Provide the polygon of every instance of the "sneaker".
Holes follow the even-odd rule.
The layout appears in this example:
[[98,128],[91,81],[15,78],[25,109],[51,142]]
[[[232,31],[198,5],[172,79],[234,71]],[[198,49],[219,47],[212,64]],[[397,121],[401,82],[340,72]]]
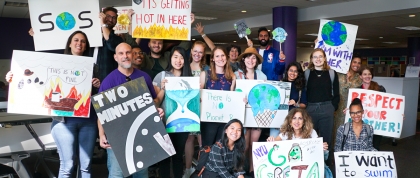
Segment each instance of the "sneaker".
[[185,172],[182,178],[190,178],[191,175],[195,172],[195,168],[192,167],[188,169],[187,167],[185,170]]

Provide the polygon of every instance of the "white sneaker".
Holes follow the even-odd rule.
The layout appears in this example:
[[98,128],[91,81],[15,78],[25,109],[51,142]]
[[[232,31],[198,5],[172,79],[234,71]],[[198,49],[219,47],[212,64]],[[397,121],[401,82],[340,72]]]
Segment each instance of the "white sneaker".
[[195,172],[195,168],[191,167],[192,168],[187,169],[189,168],[185,169],[185,172],[182,178],[190,178],[191,175]]

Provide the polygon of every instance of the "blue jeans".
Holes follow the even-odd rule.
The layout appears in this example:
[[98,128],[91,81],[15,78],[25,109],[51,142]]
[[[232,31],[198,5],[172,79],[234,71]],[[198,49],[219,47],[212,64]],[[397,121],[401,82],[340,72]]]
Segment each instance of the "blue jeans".
[[[107,165],[109,173],[109,174],[108,178],[124,178],[122,171],[119,165],[112,149],[111,148],[106,148],[108,157],[107,160]],[[128,177],[135,178],[148,178],[148,169],[146,168],[142,170],[133,174],[130,176]]]
[[97,121],[87,118],[65,118],[65,122],[53,120],[51,127],[51,133],[57,146],[57,150],[59,154],[60,159],[59,178],[66,178],[71,177],[72,173],[74,169],[74,162],[79,160],[78,164],[80,165],[80,174],[82,178],[91,178],[91,160],[93,153],[98,131],[97,130]]

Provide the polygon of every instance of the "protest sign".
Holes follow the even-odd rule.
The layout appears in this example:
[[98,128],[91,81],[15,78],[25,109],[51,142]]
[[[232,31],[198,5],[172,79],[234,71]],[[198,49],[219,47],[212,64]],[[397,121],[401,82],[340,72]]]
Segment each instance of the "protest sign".
[[233,119],[237,119],[244,123],[245,107],[244,98],[243,94],[235,91],[231,91],[211,90],[203,89],[201,92],[201,122],[215,122],[226,123]]
[[254,176],[257,178],[262,178],[273,177],[284,178],[288,177],[299,178],[310,177],[317,178],[324,177],[324,161],[323,142],[322,138],[315,138],[309,139],[288,140],[273,142],[253,142],[252,149],[254,172]]
[[133,38],[143,38],[162,39],[185,40],[190,40],[191,26],[191,18],[192,0],[179,0],[175,1],[159,0],[133,0],[132,7],[135,12],[132,18],[133,23]]
[[407,66],[406,69],[405,73],[405,77],[419,77],[420,67],[418,66]]
[[[403,125],[403,117],[405,105],[405,96],[387,93],[379,92],[373,90],[359,89],[349,89],[349,92],[347,106],[349,106],[351,102],[355,97],[361,99],[364,111],[362,118],[364,123],[368,124],[373,126],[375,135],[380,135],[398,138],[400,137]],[[343,122],[351,121],[351,118],[349,112],[347,112],[345,118],[348,118]]]
[[244,127],[276,128],[280,128],[281,124],[283,124],[285,118],[288,113],[288,109],[289,107],[288,102],[290,97],[291,83],[289,82],[274,81],[252,80],[236,80],[236,91],[243,93],[243,97],[247,98],[248,104],[246,105],[245,116],[245,122]]
[[234,23],[234,29],[235,29],[240,39],[242,39],[244,37],[248,40],[247,34],[248,35],[252,34],[251,33],[251,30],[247,25],[243,19],[240,20]]
[[129,25],[131,24],[131,17],[129,17],[129,10],[133,8],[130,6],[124,6],[122,7],[113,7],[116,8],[118,11],[118,15],[117,22],[114,28],[114,32],[115,34],[128,33],[129,29]]
[[314,48],[320,48],[324,50],[326,54],[325,59],[329,66],[337,72],[345,74],[348,72],[353,54],[353,51],[357,33],[358,26],[330,20],[326,20],[320,19],[320,26],[318,34],[318,41]]
[[397,171],[394,157],[393,152],[377,152],[355,151],[345,151],[341,152],[334,152],[335,161],[336,177],[339,178],[355,177],[359,178],[368,177],[382,177],[397,178]]
[[200,131],[200,92],[199,77],[164,77],[168,81],[165,85],[165,99],[164,104],[166,123],[166,129],[168,133],[181,132],[196,132]]
[[82,0],[62,1],[40,0],[28,0],[31,25],[34,32],[34,36],[35,50],[38,51],[44,50],[63,49],[65,48],[68,37],[75,31],[80,30],[86,34],[90,44],[90,47],[97,47],[102,46],[102,35],[100,23],[100,19],[98,18],[99,10],[99,0],[88,0],[90,1]]
[[102,92],[96,95],[92,96],[92,103],[104,130],[108,141],[111,146],[120,167],[123,173],[124,177],[126,177],[150,166],[162,160],[175,154],[175,150],[155,107],[152,96],[143,77],[131,81]]
[[90,112],[90,99],[94,58],[88,57],[70,55],[14,50],[11,65],[11,71],[13,74],[13,78],[9,86],[8,113],[15,113],[39,115],[78,117],[88,117]]

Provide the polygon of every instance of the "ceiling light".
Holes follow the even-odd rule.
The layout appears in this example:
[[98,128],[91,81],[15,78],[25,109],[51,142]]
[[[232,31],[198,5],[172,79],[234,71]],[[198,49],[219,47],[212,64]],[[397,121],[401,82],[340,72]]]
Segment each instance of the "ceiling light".
[[204,20],[214,20],[218,18],[215,17],[209,17],[199,16],[195,16],[195,19]]
[[312,36],[316,36],[317,38],[318,34],[312,33],[310,34],[306,34],[304,35]]
[[384,42],[382,43],[389,44],[395,44],[399,42]]
[[378,37],[381,39],[383,39],[383,37]]
[[415,17],[417,15],[412,14],[410,15],[408,16],[410,17]]
[[243,13],[244,13],[248,12],[245,10],[240,11]]
[[272,30],[267,30],[269,32]]
[[191,39],[194,41],[195,41],[195,39]]
[[404,27],[396,27],[396,28],[404,30],[420,30],[420,28],[419,27],[411,26],[408,26]]
[[235,43],[236,43],[236,41],[232,41]]
[[369,40],[369,39],[360,38],[356,38],[356,40],[360,41]]

